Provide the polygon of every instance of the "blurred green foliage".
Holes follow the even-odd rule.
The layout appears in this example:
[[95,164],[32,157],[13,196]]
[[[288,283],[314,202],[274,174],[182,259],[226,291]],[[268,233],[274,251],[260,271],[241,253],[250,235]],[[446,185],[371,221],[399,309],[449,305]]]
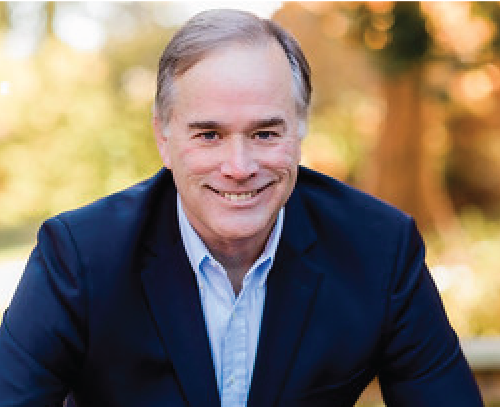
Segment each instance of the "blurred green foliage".
[[448,315],[453,326],[462,336],[467,337],[486,335],[498,335],[500,331],[500,277],[498,267],[500,240],[500,221],[487,218],[482,210],[471,206],[463,209],[459,217],[459,225],[455,228],[448,230],[446,235],[426,234],[425,238],[428,248],[427,259],[441,292]]
[[113,192],[154,173],[161,165],[156,148],[150,122],[152,101],[155,92],[156,66],[159,53],[169,37],[169,30],[152,27],[144,30],[142,35],[119,41],[111,41],[102,52],[78,52],[52,35],[45,35],[35,55],[28,60],[12,60],[0,65],[0,78],[10,78],[11,93],[0,99],[2,111],[9,114],[0,124],[0,231],[40,222],[45,217],[83,204],[103,195]]

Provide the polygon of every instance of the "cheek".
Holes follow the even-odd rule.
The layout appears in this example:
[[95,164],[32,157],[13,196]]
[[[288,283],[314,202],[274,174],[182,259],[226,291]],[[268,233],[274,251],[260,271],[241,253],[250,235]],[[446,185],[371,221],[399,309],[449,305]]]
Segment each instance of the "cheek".
[[176,155],[177,166],[187,173],[192,176],[203,175],[213,170],[217,167],[217,162],[214,158],[214,154],[210,151],[206,149],[201,149],[194,147],[187,147],[180,149]]
[[297,166],[300,160],[300,143],[288,142],[279,145],[262,155],[263,160],[262,161],[267,167],[271,167],[281,172],[296,172]]

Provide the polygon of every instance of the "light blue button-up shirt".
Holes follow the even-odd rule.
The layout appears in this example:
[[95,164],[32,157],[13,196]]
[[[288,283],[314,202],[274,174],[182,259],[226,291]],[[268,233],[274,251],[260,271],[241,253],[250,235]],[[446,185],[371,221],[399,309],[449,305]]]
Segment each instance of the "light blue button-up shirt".
[[214,259],[203,242],[190,224],[183,210],[179,194],[177,196],[177,207],[180,230],[184,246],[197,280],[204,316],[209,338],[222,407],[244,407],[247,400],[255,359],[266,291],[266,280],[274,259],[283,226],[284,208],[280,210],[274,227],[263,252],[244,277],[241,291],[237,298],[223,266]]

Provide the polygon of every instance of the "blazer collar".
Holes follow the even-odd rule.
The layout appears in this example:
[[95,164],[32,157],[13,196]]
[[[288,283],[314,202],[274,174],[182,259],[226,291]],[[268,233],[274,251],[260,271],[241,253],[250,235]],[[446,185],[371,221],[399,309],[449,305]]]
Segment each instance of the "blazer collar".
[[[219,406],[220,402],[209,342],[196,280],[183,246],[179,231],[175,201],[176,193],[172,183],[165,193],[151,223],[152,227],[146,242],[148,255],[144,256],[141,276],[145,294],[160,336],[168,352],[189,405],[194,406]],[[287,203],[282,235],[278,247],[275,260],[267,281],[267,290],[259,341],[248,401],[247,405],[263,407],[273,405],[283,386],[307,322],[321,278],[321,273],[314,272],[304,261],[304,255],[317,239],[313,227],[296,187]]]

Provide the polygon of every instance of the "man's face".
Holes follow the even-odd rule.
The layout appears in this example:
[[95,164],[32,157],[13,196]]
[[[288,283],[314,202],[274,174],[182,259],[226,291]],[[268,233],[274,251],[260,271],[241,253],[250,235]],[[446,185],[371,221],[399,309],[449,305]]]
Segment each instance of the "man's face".
[[162,138],[156,130],[158,144],[165,166],[171,169],[187,218],[208,247],[250,239],[262,242],[266,239],[275,221],[279,210],[289,198],[296,181],[300,152],[300,142],[298,134],[298,120],[292,90],[292,73],[287,59],[279,44],[272,42],[266,45],[231,45],[209,54],[174,81],[172,114],[168,126],[168,135]]

